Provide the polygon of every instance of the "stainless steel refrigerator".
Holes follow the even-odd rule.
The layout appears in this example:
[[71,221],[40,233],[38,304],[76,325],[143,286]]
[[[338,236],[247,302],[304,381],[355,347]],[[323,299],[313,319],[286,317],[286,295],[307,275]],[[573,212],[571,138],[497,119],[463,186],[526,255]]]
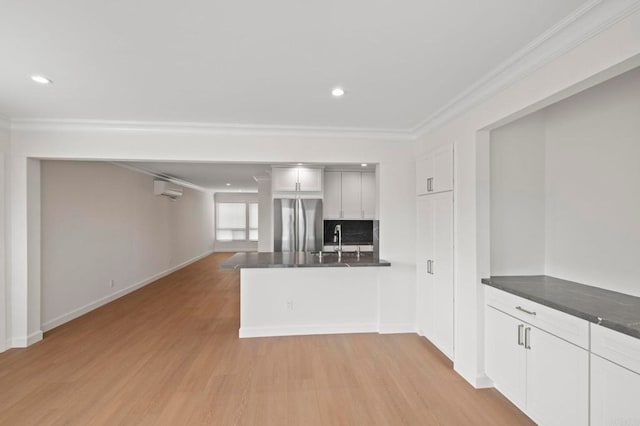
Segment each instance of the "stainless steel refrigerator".
[[323,229],[322,204],[322,199],[274,199],[274,251],[279,252],[299,252],[318,251],[322,250]]

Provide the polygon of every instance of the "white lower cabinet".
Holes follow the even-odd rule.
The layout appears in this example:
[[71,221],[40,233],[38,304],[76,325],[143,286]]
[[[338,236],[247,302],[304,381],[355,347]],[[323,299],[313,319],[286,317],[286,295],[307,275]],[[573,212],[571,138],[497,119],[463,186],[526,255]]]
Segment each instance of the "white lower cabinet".
[[486,373],[493,381],[497,389],[517,406],[524,410],[526,399],[526,353],[522,347],[524,328],[523,323],[491,307],[487,307],[486,316]]
[[540,329],[520,319],[515,318],[490,306],[486,306],[486,373],[501,392],[540,425],[589,425],[589,355],[588,351]]
[[454,291],[453,268],[453,192],[447,192],[417,198],[417,257],[416,261],[417,283],[417,322],[419,333],[427,338],[451,360],[454,356]]
[[592,323],[591,331],[591,426],[625,425],[640,425],[640,339],[626,335]]
[[589,420],[589,352],[581,348],[534,327],[530,327],[529,345],[531,349],[527,351],[527,385],[526,412],[533,420],[542,425],[587,425]]
[[592,353],[591,358],[591,426],[640,425],[640,375]]

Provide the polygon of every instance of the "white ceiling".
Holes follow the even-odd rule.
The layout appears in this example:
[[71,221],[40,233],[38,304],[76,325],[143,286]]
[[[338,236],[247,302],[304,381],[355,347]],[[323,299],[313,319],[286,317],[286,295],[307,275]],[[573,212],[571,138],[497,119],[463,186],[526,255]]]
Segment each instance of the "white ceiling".
[[[3,0],[0,10],[0,115],[11,118],[35,118],[189,122],[402,130],[411,129],[547,29],[577,8],[584,0],[438,0],[335,0],[311,2],[295,0],[248,1],[190,0],[175,1],[161,0],[111,1],[98,0]],[[55,80],[52,86],[39,86],[27,77],[37,72]],[[328,94],[334,85],[343,85],[348,93],[343,99],[334,99]]]

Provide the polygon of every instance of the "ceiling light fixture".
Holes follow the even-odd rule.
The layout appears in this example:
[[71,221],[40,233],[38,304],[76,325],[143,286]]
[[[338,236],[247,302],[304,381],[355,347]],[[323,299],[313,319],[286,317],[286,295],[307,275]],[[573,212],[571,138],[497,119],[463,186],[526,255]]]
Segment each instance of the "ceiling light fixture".
[[47,84],[51,84],[52,82],[52,80],[41,75],[32,75],[31,78],[34,82],[45,85]]
[[231,183],[226,183],[226,186],[231,186]]
[[302,166],[304,164],[302,163],[297,163],[298,166]]
[[361,167],[367,167],[368,164],[367,163],[363,163],[362,162]]
[[336,87],[332,89],[331,93],[333,97],[337,97],[337,98],[341,97],[345,94],[345,90],[343,88],[339,87]]

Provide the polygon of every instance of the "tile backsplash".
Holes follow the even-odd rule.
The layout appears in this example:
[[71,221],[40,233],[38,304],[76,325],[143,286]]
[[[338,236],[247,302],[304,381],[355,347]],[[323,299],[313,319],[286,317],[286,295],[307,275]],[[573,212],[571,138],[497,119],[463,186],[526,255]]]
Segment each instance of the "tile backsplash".
[[342,226],[342,241],[343,245],[374,245],[374,220],[324,220],[324,245],[334,245],[333,239],[335,226],[338,224]]

